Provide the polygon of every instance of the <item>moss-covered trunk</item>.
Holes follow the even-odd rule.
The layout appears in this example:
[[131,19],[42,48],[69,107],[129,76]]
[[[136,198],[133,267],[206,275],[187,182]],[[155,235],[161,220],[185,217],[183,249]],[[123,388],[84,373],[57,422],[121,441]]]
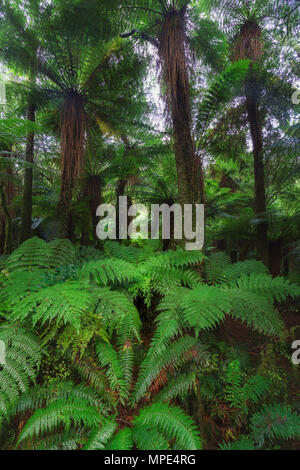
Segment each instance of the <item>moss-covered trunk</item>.
[[60,194],[57,212],[59,229],[57,234],[61,238],[73,238],[74,225],[72,220],[71,209],[72,199],[75,183],[82,171],[84,162],[84,151],[86,135],[86,116],[82,96],[77,92],[71,89],[66,96],[61,115],[61,171],[62,169]]

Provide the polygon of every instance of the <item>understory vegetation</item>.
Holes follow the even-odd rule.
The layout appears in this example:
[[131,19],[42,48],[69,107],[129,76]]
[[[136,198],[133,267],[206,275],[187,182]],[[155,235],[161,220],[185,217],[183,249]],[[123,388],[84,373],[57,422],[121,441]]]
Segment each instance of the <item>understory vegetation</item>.
[[[121,2],[113,0],[0,0],[0,85],[0,165],[0,450],[223,450],[300,449],[300,355],[292,344],[300,345],[300,231],[299,94],[294,92],[299,76],[299,2],[274,0],[133,0]],[[204,204],[205,213],[205,238],[202,250],[185,250],[186,239],[177,240],[172,213],[169,237],[150,238],[123,236],[119,223],[120,196],[127,196],[126,204],[165,205]],[[98,206],[105,203],[116,207],[115,240],[97,238]],[[124,214],[127,224],[134,222],[133,214]]]

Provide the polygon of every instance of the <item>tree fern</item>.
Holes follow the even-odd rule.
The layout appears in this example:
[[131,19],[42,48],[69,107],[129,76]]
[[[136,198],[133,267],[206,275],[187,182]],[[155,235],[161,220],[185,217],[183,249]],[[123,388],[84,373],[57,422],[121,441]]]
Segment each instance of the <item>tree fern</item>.
[[132,434],[131,429],[127,428],[124,428],[120,430],[110,439],[106,446],[106,450],[130,450],[133,446]]

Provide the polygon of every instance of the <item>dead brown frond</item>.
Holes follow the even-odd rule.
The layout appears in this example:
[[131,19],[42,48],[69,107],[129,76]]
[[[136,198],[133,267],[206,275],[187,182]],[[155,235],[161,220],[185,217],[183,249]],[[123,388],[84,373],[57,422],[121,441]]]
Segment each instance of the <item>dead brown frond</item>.
[[261,37],[262,32],[257,22],[253,20],[247,20],[241,27],[235,44],[233,58],[234,60],[249,59],[254,62],[258,60],[262,54],[262,49],[263,49]]

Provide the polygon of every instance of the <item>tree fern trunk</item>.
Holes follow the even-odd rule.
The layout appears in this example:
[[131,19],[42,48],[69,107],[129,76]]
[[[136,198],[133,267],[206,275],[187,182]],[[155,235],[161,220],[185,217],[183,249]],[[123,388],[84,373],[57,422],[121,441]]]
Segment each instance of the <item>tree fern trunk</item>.
[[193,204],[197,202],[203,202],[204,196],[202,163],[196,159],[194,142],[192,137],[191,110],[188,72],[185,43],[186,43],[185,24],[185,8],[180,11],[172,11],[166,17],[162,29],[159,42],[159,52],[163,67],[164,80],[166,85],[168,102],[172,117],[174,144],[174,149],[178,179],[179,202],[182,204],[187,203]]
[[[26,142],[25,162],[30,164],[25,168],[24,179],[23,197],[22,204],[22,218],[21,227],[20,242],[24,242],[26,240],[31,237],[32,209],[32,196],[33,174],[33,170],[32,166],[34,159],[34,131],[27,133]],[[35,122],[35,105],[29,102],[27,112],[27,119],[32,122]]]
[[66,179],[62,175],[61,190],[60,198],[57,210],[58,224],[58,237],[72,239],[73,237],[74,228],[72,220],[71,209],[72,197],[74,184],[73,179]]
[[86,116],[83,98],[78,92],[72,90],[66,95],[61,115],[61,166],[62,170],[60,194],[57,212],[59,227],[59,237],[73,239],[74,226],[72,220],[71,207],[73,192],[75,184],[82,172],[84,166],[86,131]]
[[[246,104],[253,148],[254,175],[255,181],[255,210],[257,215],[262,214],[266,212],[265,176],[264,173],[263,148],[263,143],[262,128],[259,115],[258,100],[258,87],[255,77],[252,76],[247,79],[245,84]],[[262,222],[258,224],[256,244],[258,253],[262,261],[268,266],[268,252],[267,221],[262,219]],[[263,219],[265,219],[263,214]]]

